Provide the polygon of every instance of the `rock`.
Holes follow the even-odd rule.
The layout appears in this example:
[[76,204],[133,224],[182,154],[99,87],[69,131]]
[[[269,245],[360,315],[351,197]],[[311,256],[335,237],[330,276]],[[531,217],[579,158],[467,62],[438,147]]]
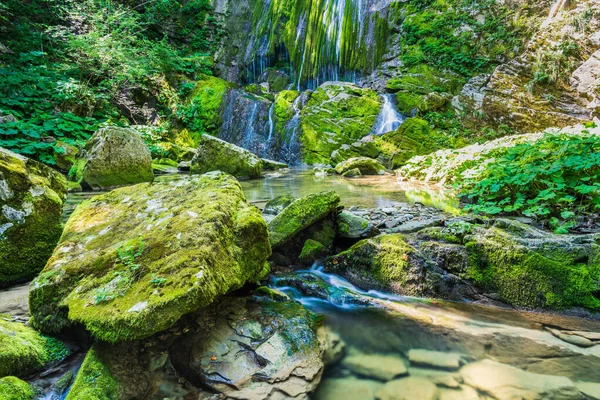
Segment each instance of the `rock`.
[[568,334],[556,329],[545,328],[550,332],[556,337],[568,343],[581,347],[585,348],[594,346],[596,344],[590,340],[586,338],[581,336]]
[[382,175],[385,171],[385,167],[376,160],[364,157],[358,157],[356,158],[352,158],[342,162],[336,165],[335,169],[338,174],[343,174],[351,170],[358,169],[362,175]]
[[82,323],[96,338],[111,342],[144,338],[172,326],[183,315],[208,305],[217,297],[242,286],[248,281],[260,278],[269,270],[266,260],[271,254],[265,223],[258,209],[248,204],[239,183],[231,176],[222,172],[213,172],[176,181],[145,184],[119,189],[91,199],[79,205],[68,221],[62,239],[45,269],[31,285],[30,306],[36,327],[45,332],[57,332],[74,323]]
[[153,160],[152,166],[153,172],[158,175],[167,174],[174,174],[179,172],[178,163],[173,162],[171,163],[161,163],[160,161],[167,161],[165,160],[160,160],[158,161],[160,162],[154,161]]
[[34,391],[29,384],[15,377],[11,376],[0,378],[0,397],[4,400],[33,400],[35,396],[35,392]]
[[78,372],[74,382],[66,397],[66,400],[91,399],[113,399],[115,400],[120,398],[119,382],[116,380],[106,362],[100,355],[96,345],[87,354]]
[[486,393],[499,400],[526,399],[547,399],[552,400],[581,399],[581,395],[571,380],[565,377],[534,374],[514,367],[489,360],[484,360],[469,364],[460,369],[460,373],[466,384],[478,390]]
[[266,171],[274,171],[288,168],[288,164],[276,161],[263,158],[261,160],[263,164],[263,169]]
[[191,161],[180,161],[182,162],[178,163],[177,169],[180,171],[185,172],[189,172],[191,169]]
[[57,167],[63,171],[68,172],[71,168],[75,162],[79,149],[76,147],[67,143],[61,141],[57,141],[53,146],[54,150],[54,158]]
[[268,201],[265,205],[263,210],[263,214],[270,215],[277,215],[280,213],[295,200],[295,197],[288,195],[282,195],[284,196],[279,196]]
[[402,358],[390,355],[378,355],[356,354],[345,357],[342,362],[343,366],[351,371],[355,374],[361,376],[386,382],[399,377],[406,376],[408,372],[405,362]]
[[149,182],[153,181],[152,160],[150,151],[137,131],[129,128],[113,127],[108,127],[99,130],[89,139],[84,148],[79,152],[72,168],[69,173],[70,179],[94,190],[99,190],[135,184],[143,182]]
[[330,164],[331,153],[345,144],[351,144],[369,134],[375,124],[381,108],[381,99],[375,91],[365,88],[360,88],[350,83],[336,82],[326,82],[313,92],[307,104],[302,110],[300,119],[301,133],[300,139],[304,160],[309,165],[321,163]]
[[337,220],[339,236],[346,239],[363,239],[375,236],[379,234],[379,230],[368,220],[346,211],[343,211],[337,216]]
[[442,217],[434,217],[430,218],[423,218],[413,219],[409,221],[403,223],[389,230],[392,233],[412,233],[420,231],[426,228],[428,228],[442,225],[444,218]]
[[317,241],[312,239],[308,239],[305,243],[299,256],[300,261],[307,265],[313,264],[317,260],[323,259],[329,255],[329,250],[321,243]]
[[317,332],[319,336],[321,343],[324,343],[325,347],[325,352],[323,356],[323,360],[325,367],[332,366],[336,364],[344,357],[346,350],[346,344],[337,333],[333,332],[330,328],[326,327],[321,327]]
[[303,398],[315,389],[320,380],[323,367],[322,357],[326,345],[320,342],[316,331],[315,316],[295,301],[254,303],[243,299],[226,299],[201,314],[197,320],[197,328],[175,341],[170,351],[170,358],[178,372],[196,385],[207,387],[212,391],[236,399],[266,399],[278,391],[283,393],[282,398]]
[[427,378],[429,380],[433,383],[440,387],[455,389],[460,387],[459,381],[462,381],[458,374],[445,371],[437,369],[431,369],[410,367],[409,370],[409,375]]
[[307,228],[326,217],[331,213],[335,212],[340,201],[340,197],[335,191],[329,191],[314,194],[297,199],[288,206],[268,224],[269,236],[272,248],[276,248],[284,244],[301,231]]
[[590,399],[595,400],[600,400],[600,383],[590,382],[575,382],[575,386],[576,386],[578,390]]
[[20,323],[8,321],[0,317],[0,376],[7,376],[12,375],[22,377],[40,371],[49,365],[60,361],[70,354],[62,342],[56,339],[43,336],[31,328]]
[[290,76],[286,73],[280,70],[269,69],[262,74],[259,81],[268,83],[269,90],[272,92],[280,92],[284,90],[288,87],[291,82]]
[[363,176],[359,168],[353,168],[355,169],[351,169],[343,173],[342,176],[346,178],[355,178]]
[[457,353],[451,353],[427,350],[423,349],[411,349],[408,353],[408,358],[411,364],[442,369],[455,370],[459,369],[462,362],[462,356]]
[[479,393],[474,389],[468,386],[463,385],[456,389],[449,389],[439,388],[439,400],[479,400],[480,398]]
[[314,396],[315,400],[330,400],[334,399],[353,400],[361,400],[374,399],[375,395],[382,385],[381,383],[372,380],[358,379],[354,377],[348,377],[346,378],[333,378],[324,380],[319,386]]
[[42,164],[2,148],[0,148],[0,287],[31,279],[41,270],[50,256],[62,232],[61,215],[67,192],[67,181],[61,174]]
[[439,393],[435,384],[424,378],[420,377],[410,377],[392,381],[387,383],[377,392],[376,397],[379,400],[413,400],[417,399],[422,400],[437,400]]
[[263,168],[262,161],[257,156],[242,148],[209,135],[202,135],[199,140],[199,144],[197,152],[192,161],[191,168],[191,173],[196,174],[202,174],[211,171],[222,171],[233,175],[238,178],[259,178]]

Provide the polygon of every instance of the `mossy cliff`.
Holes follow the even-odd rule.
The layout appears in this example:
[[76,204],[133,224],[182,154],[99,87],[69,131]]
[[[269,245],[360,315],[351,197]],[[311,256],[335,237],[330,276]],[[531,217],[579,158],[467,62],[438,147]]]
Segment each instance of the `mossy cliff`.
[[63,176],[50,168],[4,149],[0,147],[0,287],[33,278],[43,267],[50,256],[62,232],[61,214],[67,191],[67,182]]
[[178,181],[138,185],[116,190],[84,202],[79,205],[67,223],[61,240],[44,270],[31,285],[30,306],[35,326],[44,332],[58,332],[75,322],[82,323],[96,338],[112,342],[147,337],[172,325],[183,315],[210,304],[216,297],[238,288],[268,271],[266,260],[271,253],[266,225],[258,209],[247,204],[239,183],[230,175],[219,171]]

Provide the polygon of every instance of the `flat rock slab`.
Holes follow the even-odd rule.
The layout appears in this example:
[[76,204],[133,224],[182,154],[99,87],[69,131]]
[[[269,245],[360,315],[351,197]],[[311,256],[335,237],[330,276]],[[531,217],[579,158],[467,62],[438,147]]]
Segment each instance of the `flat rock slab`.
[[411,363],[417,365],[443,369],[458,370],[462,362],[462,355],[455,353],[450,353],[434,351],[422,349],[411,349],[408,353],[408,358]]
[[377,393],[376,398],[380,400],[437,400],[439,395],[438,389],[435,384],[423,377],[409,377],[389,382]]
[[383,381],[389,381],[393,379],[407,375],[408,371],[405,362],[402,358],[388,355],[372,355],[362,354],[360,355],[352,355],[347,357],[342,361],[342,365],[356,375]]
[[382,386],[382,383],[376,381],[363,379],[358,379],[354,377],[343,378],[327,379],[322,382],[314,396],[315,400],[331,400],[335,399],[350,400],[358,400],[373,399]]

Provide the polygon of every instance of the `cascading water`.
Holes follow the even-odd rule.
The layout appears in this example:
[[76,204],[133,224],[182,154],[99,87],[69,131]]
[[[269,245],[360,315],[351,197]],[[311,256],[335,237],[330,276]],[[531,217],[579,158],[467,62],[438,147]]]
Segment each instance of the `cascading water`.
[[254,128],[256,116],[258,109],[258,103],[259,102],[255,101],[252,106],[252,110],[248,121],[246,121],[246,130],[244,139],[242,145],[245,149],[251,149],[256,140],[255,136],[256,136],[255,130]]
[[275,103],[274,101],[269,110],[268,119],[269,117],[269,134],[267,140],[269,142],[271,141],[273,137],[274,127],[274,120],[273,115],[275,108]]
[[293,103],[294,115],[286,125],[284,135],[286,139],[283,150],[282,158],[290,165],[296,165],[299,161],[300,149],[301,145],[299,140],[300,118],[300,113],[301,109],[300,104],[302,96],[298,96]]
[[404,117],[396,110],[391,94],[383,95],[384,102],[376,125],[374,129],[375,134],[380,135],[396,130],[404,121]]

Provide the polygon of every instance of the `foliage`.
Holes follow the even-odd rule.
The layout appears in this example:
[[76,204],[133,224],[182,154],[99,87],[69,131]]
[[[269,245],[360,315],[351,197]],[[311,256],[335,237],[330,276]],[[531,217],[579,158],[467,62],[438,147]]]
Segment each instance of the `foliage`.
[[600,138],[586,131],[581,135],[549,134],[535,143],[524,143],[511,147],[496,150],[490,154],[491,162],[484,166],[482,173],[458,182],[461,195],[472,202],[466,205],[466,210],[489,214],[507,213],[524,215],[536,218],[551,218],[551,224],[558,233],[566,233],[572,220],[577,214],[593,212],[600,209]]

